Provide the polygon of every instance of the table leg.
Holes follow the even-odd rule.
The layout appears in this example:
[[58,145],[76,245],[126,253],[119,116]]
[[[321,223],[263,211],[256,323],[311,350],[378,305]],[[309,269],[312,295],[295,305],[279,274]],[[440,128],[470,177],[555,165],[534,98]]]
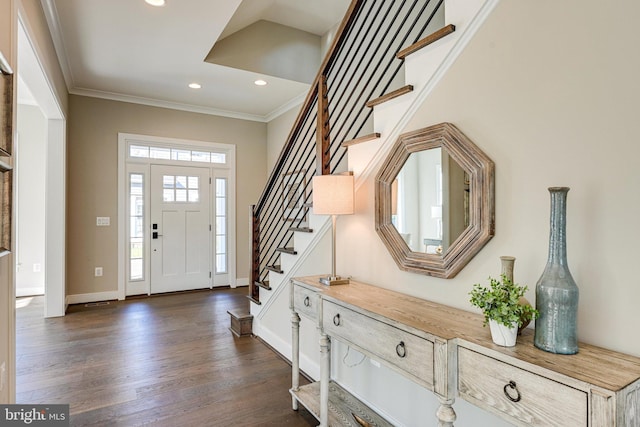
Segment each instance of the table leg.
[[325,334],[321,332],[320,343],[321,360],[320,399],[320,427],[328,427],[328,414],[329,412],[328,407],[329,391],[330,369],[330,342],[329,337]]
[[[300,375],[299,362],[299,338],[300,318],[298,314],[294,311],[291,316],[292,330],[292,391],[299,391],[299,379]],[[292,395],[292,406],[293,410],[298,410],[298,402],[296,398]]]
[[437,411],[438,427],[454,427],[454,424],[453,424],[457,417],[455,411],[452,406],[454,402],[454,399],[449,399],[439,398],[440,402],[440,406]]

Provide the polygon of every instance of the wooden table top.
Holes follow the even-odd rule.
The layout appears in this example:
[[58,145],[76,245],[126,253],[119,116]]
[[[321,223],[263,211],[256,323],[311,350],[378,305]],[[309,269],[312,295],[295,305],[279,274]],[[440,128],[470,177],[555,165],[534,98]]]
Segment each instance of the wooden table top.
[[515,347],[502,347],[492,343],[489,327],[483,327],[483,316],[478,314],[352,280],[348,285],[327,286],[319,283],[320,276],[308,276],[291,279],[296,283],[318,291],[328,300],[339,303],[344,302],[372,315],[372,317],[381,316],[420,332],[446,340],[460,339],[505,355],[602,388],[613,392],[618,391],[640,379],[640,358],[589,344],[579,343],[579,352],[574,355],[562,355],[546,352],[533,346],[533,330],[527,328],[519,338]]

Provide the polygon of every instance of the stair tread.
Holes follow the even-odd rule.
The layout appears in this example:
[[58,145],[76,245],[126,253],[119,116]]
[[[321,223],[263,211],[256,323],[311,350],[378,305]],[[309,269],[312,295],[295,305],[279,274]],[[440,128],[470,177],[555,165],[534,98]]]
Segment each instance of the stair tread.
[[375,99],[371,100],[366,103],[366,106],[371,108],[375,106],[383,103],[400,96],[413,91],[413,85],[407,85],[400,88]]
[[341,142],[341,146],[346,147],[350,146],[369,141],[375,139],[380,138],[381,134],[379,133],[374,133],[366,135],[350,140]]
[[247,298],[252,302],[258,305],[259,305],[263,304],[257,299],[256,299],[249,295],[247,295]]
[[291,227],[290,226],[289,231],[299,232],[303,232],[310,233],[314,230],[308,227]]
[[403,60],[408,56],[413,53],[441,39],[455,31],[455,25],[449,24],[415,43],[400,51],[396,55],[397,58]]
[[283,273],[283,270],[281,270],[281,266],[279,265],[269,265],[271,266],[266,266],[266,268],[267,270],[281,274]]
[[281,248],[277,248],[276,251],[293,255],[297,255],[297,251],[292,247],[283,247]]
[[256,280],[255,285],[260,287],[266,290],[272,290],[272,289],[269,284],[269,282],[268,280],[264,280],[262,281],[257,281]]

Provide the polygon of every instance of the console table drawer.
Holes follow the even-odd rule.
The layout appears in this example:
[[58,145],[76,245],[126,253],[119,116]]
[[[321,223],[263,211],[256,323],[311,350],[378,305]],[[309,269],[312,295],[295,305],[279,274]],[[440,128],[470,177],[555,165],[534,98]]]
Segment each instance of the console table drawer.
[[546,426],[553,425],[570,427],[577,426],[587,426],[588,413],[587,409],[588,395],[581,391],[465,348],[458,346],[458,393],[466,400],[478,406],[506,416],[511,422],[524,426]]
[[433,373],[434,347],[432,342],[388,324],[329,301],[323,301],[323,328],[328,335],[340,338],[367,351],[378,358],[387,362],[420,381],[423,385],[432,388],[434,375]]
[[320,298],[318,293],[298,285],[293,285],[293,304],[295,311],[302,314],[306,317],[316,321],[318,317],[318,307],[320,303]]

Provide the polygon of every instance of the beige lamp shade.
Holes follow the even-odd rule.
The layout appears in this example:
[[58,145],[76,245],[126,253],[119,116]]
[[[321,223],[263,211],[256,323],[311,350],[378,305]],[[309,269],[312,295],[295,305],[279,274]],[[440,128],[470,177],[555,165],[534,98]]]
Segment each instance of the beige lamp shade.
[[312,182],[313,190],[313,210],[314,214],[325,215],[342,215],[354,213],[354,179],[353,175],[319,175],[314,177]]

